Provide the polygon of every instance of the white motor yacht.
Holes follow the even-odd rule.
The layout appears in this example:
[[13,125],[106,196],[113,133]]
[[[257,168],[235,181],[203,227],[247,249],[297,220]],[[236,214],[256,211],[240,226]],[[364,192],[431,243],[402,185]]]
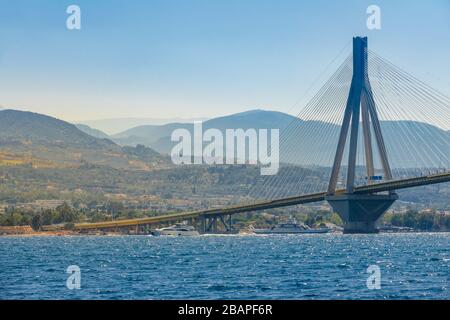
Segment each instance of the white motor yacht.
[[199,235],[199,232],[192,226],[180,223],[175,224],[175,225],[154,230],[152,234],[156,236],[195,236]]
[[251,231],[256,234],[310,234],[323,233],[327,233],[331,230],[328,228],[323,228],[315,229],[317,228],[312,228],[304,224],[297,224],[296,220],[292,218],[289,222],[278,224],[270,228],[264,229],[252,229]]

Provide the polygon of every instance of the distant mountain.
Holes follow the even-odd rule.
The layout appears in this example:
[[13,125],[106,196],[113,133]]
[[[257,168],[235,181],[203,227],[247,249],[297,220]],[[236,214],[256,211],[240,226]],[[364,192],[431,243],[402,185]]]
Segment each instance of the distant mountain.
[[193,118],[191,119],[173,118],[160,119],[156,118],[117,118],[115,119],[106,119],[92,120],[82,121],[81,124],[89,125],[89,127],[97,129],[110,135],[116,134],[125,130],[139,126],[146,125],[155,125],[160,126],[168,123],[185,122],[187,123],[199,120],[199,121],[207,120],[204,118]]
[[[280,129],[280,158],[281,162],[297,164],[310,164],[330,166],[334,157],[340,130],[340,125],[318,121],[305,121],[284,113],[260,110],[250,111],[212,119],[203,123],[203,131],[213,127],[220,130],[224,133],[225,129],[249,128],[260,129]],[[429,124],[411,121],[383,121],[381,125],[392,167],[433,167],[450,159],[450,133]],[[148,146],[162,154],[169,154],[172,148],[177,143],[171,141],[170,137],[173,130],[183,128],[193,132],[193,123],[173,123],[160,126],[152,125],[138,126],[113,136],[113,140],[122,145],[131,145],[142,144]],[[358,163],[362,164],[364,160],[363,149],[359,147],[358,158]],[[375,165],[379,167],[378,151],[374,148]],[[362,141],[361,130],[359,141]],[[344,158],[344,162],[348,159]]]
[[0,113],[0,138],[4,139],[20,139],[34,142],[55,143],[79,147],[116,148],[117,146],[112,141],[104,139],[99,139],[85,133],[80,130],[74,125],[52,117],[36,113],[13,110],[2,110]]
[[76,127],[80,130],[90,135],[91,136],[102,139],[110,139],[109,135],[108,135],[101,131],[97,129],[92,128],[87,125],[83,124],[75,124]]
[[153,150],[142,146],[138,148],[132,147],[121,147],[109,139],[95,137],[84,132],[72,124],[55,118],[40,114],[14,110],[1,110],[0,115],[0,164],[7,163],[19,164],[24,163],[31,163],[49,167],[54,166],[73,166],[82,163],[89,163],[109,166],[118,168],[147,169],[156,164],[160,164],[166,160]]
[[[227,129],[239,128],[246,129],[252,128],[259,129],[265,128],[268,129],[280,129],[284,128],[292,122],[300,120],[290,115],[279,112],[258,110],[244,112],[216,118],[203,122],[202,126],[204,130],[215,128],[223,131]],[[154,148],[159,152],[166,153],[170,152],[171,146],[170,137],[173,131],[177,129],[186,129],[193,132],[193,123],[172,123],[160,126],[154,125],[144,125],[133,128],[112,136],[113,140],[120,144],[129,145],[143,144]]]
[[184,128],[190,130],[194,129],[192,123],[172,123],[168,124],[159,126],[155,125],[148,125],[140,126],[130,129],[118,134],[112,136],[113,140],[122,145],[131,145],[142,144],[150,146],[154,143],[162,138],[170,137],[171,133],[175,130],[180,128]]
[[281,112],[256,109],[244,112],[216,118],[209,120],[204,123],[204,128],[215,128],[222,130],[229,128],[239,128],[246,129],[250,128],[261,129],[267,128],[268,129],[272,129],[276,128],[280,129],[284,128],[292,122],[295,121],[302,121],[297,118]]
[[[168,165],[167,157],[159,154],[168,155],[177,142],[172,142],[170,138],[173,130],[183,128],[193,133],[193,123],[173,123],[162,125],[148,125],[132,128],[109,138],[105,133],[84,125],[75,125],[41,114],[12,110],[0,110],[0,163],[42,162],[50,166],[54,163],[69,165],[79,164],[81,161],[121,168],[148,169],[156,165]],[[280,129],[280,162],[295,164],[330,166],[335,153],[340,129],[340,125],[318,121],[305,121],[284,113],[260,110],[250,111],[212,119],[203,123],[203,130],[214,128],[219,129],[225,135],[225,129]],[[410,121],[383,121],[381,124],[390,162],[392,167],[433,167],[437,166],[448,167],[450,156],[450,132],[425,123]],[[358,164],[364,164],[364,148],[358,148]],[[375,165],[379,168],[378,150],[374,148]],[[360,131],[360,144],[363,139]]]

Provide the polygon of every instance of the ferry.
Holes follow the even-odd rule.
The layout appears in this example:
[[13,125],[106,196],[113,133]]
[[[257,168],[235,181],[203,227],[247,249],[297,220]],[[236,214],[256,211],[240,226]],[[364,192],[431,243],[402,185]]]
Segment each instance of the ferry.
[[332,230],[328,228],[312,228],[304,224],[297,224],[295,220],[290,221],[285,223],[278,224],[270,228],[264,229],[257,229],[251,228],[251,231],[256,234],[316,234],[327,233]]
[[152,231],[152,235],[157,236],[198,236],[199,232],[192,226],[180,223],[175,224],[175,225],[158,229]]

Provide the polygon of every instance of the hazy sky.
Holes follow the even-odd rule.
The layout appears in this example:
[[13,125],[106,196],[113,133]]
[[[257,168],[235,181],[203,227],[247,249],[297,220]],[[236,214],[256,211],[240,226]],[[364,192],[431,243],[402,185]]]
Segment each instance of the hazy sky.
[[[52,0],[0,0],[0,105],[48,114],[70,121],[123,117],[148,117],[159,118],[182,117],[210,117],[258,108],[298,113],[302,106],[293,107],[299,101],[303,102],[312,92],[304,93],[313,85],[319,85],[339,62],[350,52],[352,35],[368,35],[370,48],[389,60],[450,96],[450,0],[347,1],[231,0],[154,0],[147,1],[89,0],[56,1]],[[382,30],[370,32],[366,27],[366,9],[371,3],[381,7]],[[67,30],[66,25],[66,9],[71,3],[81,6],[81,30]]]

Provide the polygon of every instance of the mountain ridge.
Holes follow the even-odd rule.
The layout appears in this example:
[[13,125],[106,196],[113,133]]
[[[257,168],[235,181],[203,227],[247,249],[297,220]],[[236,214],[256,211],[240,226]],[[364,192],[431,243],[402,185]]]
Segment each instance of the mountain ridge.
[[56,118],[33,112],[8,109],[0,111],[0,164],[8,164],[33,163],[33,165],[50,166],[76,166],[83,162],[120,168],[129,168],[148,169],[152,166],[152,162],[159,163],[165,161],[157,152],[148,147],[141,146],[137,148],[120,146],[108,138],[97,138],[82,131],[75,125]]
[[78,129],[75,125],[53,117],[37,113],[26,111],[21,111],[10,109],[0,110],[0,138],[6,139],[11,138],[28,140],[36,142],[57,143],[62,143],[79,146],[86,145],[90,145],[94,144],[98,147],[111,147],[117,144],[108,139],[98,139]]
[[[334,155],[340,130],[340,125],[314,120],[303,120],[282,112],[262,110],[258,109],[211,119],[202,123],[203,130],[214,128],[224,131],[226,129],[280,129],[280,153],[281,161],[296,164],[304,164],[309,158],[326,159],[316,165],[330,165],[330,160]],[[408,161],[411,162],[412,152],[417,152],[419,160],[413,165],[419,165],[425,167],[435,165],[441,161],[437,158],[447,155],[450,159],[450,148],[448,142],[450,131],[443,130],[433,125],[417,121],[401,120],[393,120],[391,121],[381,121],[382,130],[386,141],[387,148],[390,153],[391,162],[395,165],[399,165]],[[111,137],[117,143],[123,145],[131,145],[142,144],[148,146],[162,154],[169,154],[172,148],[177,143],[171,141],[170,136],[173,130],[183,128],[193,132],[193,123],[173,123],[160,126],[141,126],[129,129]],[[329,136],[328,140],[324,141],[319,145],[317,140],[310,135],[314,131],[316,136]],[[295,128],[296,137],[289,137],[288,127]],[[404,141],[404,145],[399,145],[398,141]],[[377,149],[373,155],[377,158]]]
[[84,124],[80,124],[78,123],[74,125],[80,130],[94,137],[104,139],[110,139],[111,137],[109,135],[98,129],[91,128],[90,126]]
[[[173,123],[162,125],[148,125],[132,128],[113,136],[109,136],[102,132],[84,125],[74,125],[58,119],[37,113],[7,109],[0,111],[0,147],[7,148],[10,153],[18,152],[24,155],[32,149],[32,154],[48,160],[59,157],[67,162],[74,162],[69,155],[78,161],[84,160],[96,163],[111,163],[124,167],[133,161],[142,167],[147,167],[139,161],[148,162],[158,158],[158,152],[165,159],[177,142],[170,141],[171,133],[176,129],[184,128],[193,133],[193,123]],[[280,129],[280,162],[308,165],[312,159],[319,159],[314,165],[329,166],[334,155],[340,130],[340,124],[332,124],[314,120],[306,121],[281,112],[261,110],[252,110],[215,118],[202,122],[203,131],[213,128],[223,131],[227,129]],[[391,164],[396,167],[409,162],[409,166],[432,167],[450,158],[450,149],[449,144],[450,132],[422,122],[400,120],[402,121],[380,121]],[[377,151],[374,147],[374,157],[377,158]],[[328,137],[321,141],[318,137]],[[362,163],[360,158],[358,163]]]

